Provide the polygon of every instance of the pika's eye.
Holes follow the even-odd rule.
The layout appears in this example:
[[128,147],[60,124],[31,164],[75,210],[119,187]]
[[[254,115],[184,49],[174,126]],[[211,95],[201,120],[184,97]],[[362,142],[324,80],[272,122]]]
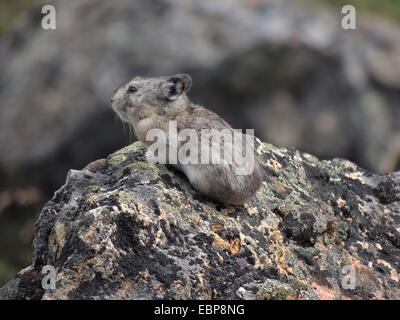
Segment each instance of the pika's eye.
[[135,93],[137,90],[138,89],[134,86],[129,86],[128,90],[126,91],[129,93]]

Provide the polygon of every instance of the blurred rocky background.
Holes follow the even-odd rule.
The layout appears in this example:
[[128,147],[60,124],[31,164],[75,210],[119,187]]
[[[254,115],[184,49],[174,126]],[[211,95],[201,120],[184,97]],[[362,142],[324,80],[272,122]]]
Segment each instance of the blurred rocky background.
[[[363,0],[355,1],[209,0],[124,0],[40,1],[0,0],[0,286],[13,277],[20,268],[31,264],[33,225],[43,205],[64,182],[67,171],[71,168],[80,169],[93,160],[103,157],[134,140],[110,110],[109,99],[114,89],[135,75],[147,76],[187,72],[192,75],[194,83],[190,96],[194,102],[204,105],[220,114],[236,128],[254,128],[257,136],[278,146],[295,147],[324,159],[339,157],[346,158],[373,172],[390,172],[400,168],[400,4],[398,0],[373,1]],[[357,30],[342,30],[341,25],[341,6],[352,3],[357,9]],[[54,4],[57,11],[57,30],[41,29],[42,4]]]

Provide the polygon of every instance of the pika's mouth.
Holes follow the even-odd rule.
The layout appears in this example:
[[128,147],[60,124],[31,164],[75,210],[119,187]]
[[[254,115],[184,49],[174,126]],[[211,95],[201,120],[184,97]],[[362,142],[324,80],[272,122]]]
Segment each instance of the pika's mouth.
[[128,108],[126,104],[118,100],[115,100],[111,99],[112,102],[111,103],[112,108],[117,114],[122,121],[130,123],[131,121],[131,120],[128,114]]
[[120,115],[122,115],[127,113],[127,109],[126,106],[122,105],[118,103],[112,103],[112,107],[114,111]]

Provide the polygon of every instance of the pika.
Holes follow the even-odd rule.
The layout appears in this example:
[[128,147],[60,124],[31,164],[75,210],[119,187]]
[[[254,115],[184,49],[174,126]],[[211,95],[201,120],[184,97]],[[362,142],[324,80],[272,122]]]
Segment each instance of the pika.
[[[171,134],[169,122],[175,121],[178,134],[186,129],[193,129],[204,140],[202,133],[208,129],[214,132],[234,132],[230,125],[215,113],[190,101],[187,94],[192,86],[192,78],[184,73],[171,76],[165,76],[150,78],[136,77],[116,90],[111,99],[112,108],[124,122],[131,124],[138,139],[148,147],[153,143],[146,138],[151,129],[160,129],[167,135]],[[194,188],[209,197],[228,205],[242,205],[249,201],[261,187],[261,167],[254,151],[253,147],[248,149],[252,154],[252,160],[240,164],[232,156],[225,157],[232,160],[220,163],[183,163],[178,158],[176,163],[170,163],[184,173]],[[211,152],[230,150],[234,152],[242,152],[241,147],[249,147],[248,143],[244,136],[239,144],[231,143],[222,136],[223,144],[211,147]],[[247,174],[238,174],[238,168],[244,165],[247,170]],[[182,140],[177,146],[182,146]],[[212,144],[210,140],[206,144]]]

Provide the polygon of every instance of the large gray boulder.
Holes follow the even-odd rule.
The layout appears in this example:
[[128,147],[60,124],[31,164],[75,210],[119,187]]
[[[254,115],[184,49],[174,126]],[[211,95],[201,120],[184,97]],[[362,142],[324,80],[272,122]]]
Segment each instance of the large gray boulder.
[[[32,265],[25,269],[0,290],[0,299],[348,299],[400,299],[400,174],[378,175],[369,173],[346,160],[321,161],[309,154],[292,149],[278,148],[266,143],[257,143],[257,152],[264,170],[263,186],[250,203],[243,206],[226,206],[209,200],[194,190],[183,175],[169,166],[149,164],[145,159],[145,148],[138,142],[86,166],[83,170],[70,170],[65,184],[44,207],[37,223]],[[56,273],[56,288],[43,290],[41,269],[47,265],[54,266]]]

